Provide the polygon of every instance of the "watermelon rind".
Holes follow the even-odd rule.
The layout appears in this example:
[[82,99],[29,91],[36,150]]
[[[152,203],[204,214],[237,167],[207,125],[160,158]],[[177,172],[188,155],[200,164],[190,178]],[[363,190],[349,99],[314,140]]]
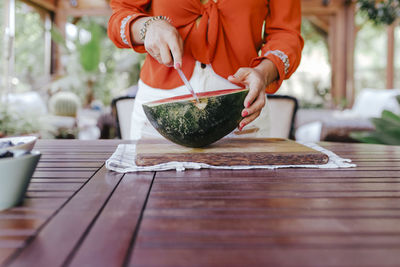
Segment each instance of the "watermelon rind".
[[166,99],[143,104],[143,109],[148,119],[154,128],[164,137],[173,142],[180,145],[194,148],[207,146],[215,142],[228,134],[234,130],[242,119],[241,113],[244,107],[243,104],[249,89],[231,89],[233,90],[215,91],[209,92],[198,95],[200,104],[195,101],[190,95]]

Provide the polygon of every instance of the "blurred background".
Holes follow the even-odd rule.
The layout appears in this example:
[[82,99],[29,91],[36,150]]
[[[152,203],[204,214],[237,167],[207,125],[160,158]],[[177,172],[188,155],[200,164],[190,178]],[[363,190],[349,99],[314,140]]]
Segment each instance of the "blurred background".
[[[128,49],[124,50],[116,48],[107,37],[107,24],[111,11],[107,0],[1,0],[0,5],[0,30],[2,38],[0,45],[0,136],[35,134],[43,138],[107,139],[121,137],[115,101],[126,96],[134,96],[141,65],[145,56]],[[299,103],[293,124],[293,135],[297,140],[314,141],[367,142],[400,145],[400,105],[397,101],[400,85],[400,30],[397,19],[400,15],[400,3],[395,0],[350,1],[346,0],[301,0],[303,17],[302,32],[305,42],[301,64],[290,80],[285,81],[278,93],[295,97]]]

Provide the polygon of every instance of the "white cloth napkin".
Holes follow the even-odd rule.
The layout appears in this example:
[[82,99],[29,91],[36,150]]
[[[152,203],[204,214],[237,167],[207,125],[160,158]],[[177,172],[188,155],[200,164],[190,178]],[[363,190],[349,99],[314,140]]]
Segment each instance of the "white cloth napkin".
[[110,170],[122,173],[141,171],[159,171],[170,170],[183,171],[186,169],[199,169],[203,168],[220,169],[266,169],[289,168],[345,168],[356,167],[356,165],[352,163],[350,159],[345,159],[340,157],[334,153],[314,143],[307,143],[297,142],[299,143],[326,154],[329,158],[328,163],[320,165],[246,165],[224,166],[215,166],[203,163],[189,162],[171,162],[150,166],[138,166],[135,164],[136,152],[136,144],[120,144],[112,155],[106,162],[106,168]]

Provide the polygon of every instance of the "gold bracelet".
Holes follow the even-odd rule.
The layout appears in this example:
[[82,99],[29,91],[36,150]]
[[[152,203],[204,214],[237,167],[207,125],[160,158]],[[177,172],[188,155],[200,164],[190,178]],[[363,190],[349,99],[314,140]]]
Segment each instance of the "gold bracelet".
[[165,16],[156,16],[146,20],[146,21],[143,25],[143,26],[140,31],[140,40],[144,40],[146,36],[147,28],[152,22],[160,20],[164,20],[170,23],[171,22],[170,18],[169,18]]

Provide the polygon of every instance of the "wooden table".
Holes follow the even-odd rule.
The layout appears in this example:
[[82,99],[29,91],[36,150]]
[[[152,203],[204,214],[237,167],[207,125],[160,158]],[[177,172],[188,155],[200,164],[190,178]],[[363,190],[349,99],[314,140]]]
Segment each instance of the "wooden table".
[[400,266],[400,148],[376,145],[323,143],[323,146],[344,157],[352,158],[359,167],[350,169],[293,169],[240,171],[214,170],[204,170],[130,173],[125,175],[107,171],[103,164],[121,141],[68,141],[40,140],[35,147],[44,153],[30,185],[23,205],[0,213],[0,264],[15,266],[232,266]]

